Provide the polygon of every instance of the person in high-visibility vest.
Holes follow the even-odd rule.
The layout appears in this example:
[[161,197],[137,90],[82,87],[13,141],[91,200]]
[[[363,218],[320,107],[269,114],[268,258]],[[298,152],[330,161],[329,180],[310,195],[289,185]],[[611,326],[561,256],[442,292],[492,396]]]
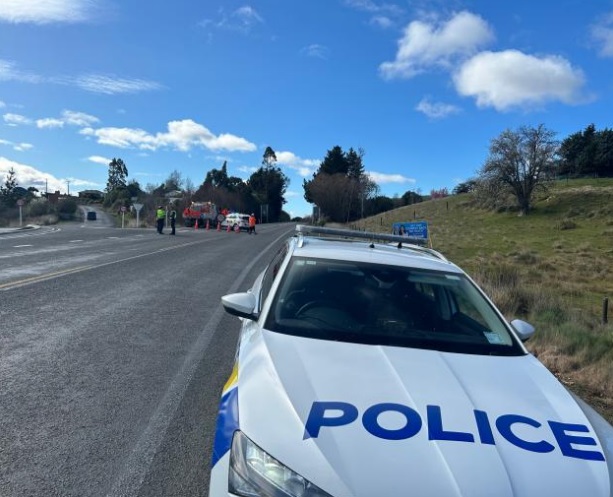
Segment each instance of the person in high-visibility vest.
[[256,218],[254,213],[251,213],[250,217],[249,215],[249,227],[248,232],[249,234],[254,233],[252,234],[257,234],[255,230],[256,222]]
[[159,206],[156,212],[157,231],[159,234],[163,234],[164,223],[165,221],[166,212],[162,206]]

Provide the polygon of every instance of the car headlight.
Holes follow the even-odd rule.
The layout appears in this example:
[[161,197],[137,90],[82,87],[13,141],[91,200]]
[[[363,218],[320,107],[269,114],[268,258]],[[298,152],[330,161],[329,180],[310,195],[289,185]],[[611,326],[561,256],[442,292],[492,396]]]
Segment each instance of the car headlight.
[[240,431],[236,431],[233,437],[230,458],[230,463],[228,483],[228,488],[231,493],[244,497],[331,497],[330,495],[313,484],[272,457],[252,442]]

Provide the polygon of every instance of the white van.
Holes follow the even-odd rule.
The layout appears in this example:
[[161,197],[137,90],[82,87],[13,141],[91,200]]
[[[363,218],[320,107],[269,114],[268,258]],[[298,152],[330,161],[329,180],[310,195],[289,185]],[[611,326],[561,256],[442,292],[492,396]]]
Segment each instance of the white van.
[[221,228],[227,229],[228,225],[230,226],[230,229],[235,230],[239,229],[244,231],[248,231],[249,225],[249,214],[239,213],[229,213],[221,223]]

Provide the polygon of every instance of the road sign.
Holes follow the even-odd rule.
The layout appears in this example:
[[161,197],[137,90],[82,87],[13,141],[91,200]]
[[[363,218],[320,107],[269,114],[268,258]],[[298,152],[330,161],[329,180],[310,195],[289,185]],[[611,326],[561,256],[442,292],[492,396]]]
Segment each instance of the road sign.
[[143,204],[135,203],[133,205],[134,208],[137,212],[141,210],[143,206]]
[[126,212],[127,210],[126,206],[121,206],[121,212]]
[[16,204],[20,207],[24,205],[25,203],[25,201],[21,198],[17,200]]

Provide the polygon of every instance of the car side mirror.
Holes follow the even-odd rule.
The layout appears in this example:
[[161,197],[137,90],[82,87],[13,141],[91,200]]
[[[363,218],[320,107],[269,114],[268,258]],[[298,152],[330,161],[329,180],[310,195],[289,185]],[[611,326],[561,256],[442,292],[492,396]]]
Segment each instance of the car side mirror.
[[535,328],[530,324],[524,321],[519,319],[515,319],[510,323],[516,332],[518,336],[522,342],[526,342],[530,338],[532,337],[535,332]]
[[226,312],[239,317],[256,321],[258,317],[256,310],[256,306],[257,302],[254,294],[250,292],[243,292],[241,293],[235,293],[226,295],[221,297],[222,304]]

